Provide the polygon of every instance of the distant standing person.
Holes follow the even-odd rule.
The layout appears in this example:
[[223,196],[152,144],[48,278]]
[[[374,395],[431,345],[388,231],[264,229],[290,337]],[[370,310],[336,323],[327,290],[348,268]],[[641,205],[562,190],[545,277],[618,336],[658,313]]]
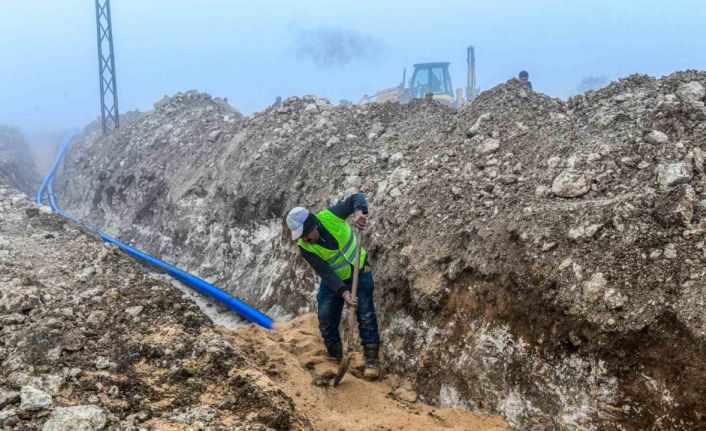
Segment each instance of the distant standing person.
[[529,89],[533,89],[532,83],[529,80],[529,76],[528,72],[523,70],[519,74],[519,78]]

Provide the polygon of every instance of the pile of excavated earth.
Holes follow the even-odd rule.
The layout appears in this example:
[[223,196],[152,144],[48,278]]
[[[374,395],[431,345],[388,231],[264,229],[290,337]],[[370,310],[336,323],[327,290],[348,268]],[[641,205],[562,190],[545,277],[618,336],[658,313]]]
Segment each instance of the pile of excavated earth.
[[[16,274],[2,288],[30,286],[57,301],[67,295],[72,305],[42,308],[43,294],[33,308],[7,313],[23,323],[5,325],[3,384],[10,400],[28,386],[47,394],[58,405],[81,405],[113,422],[200,420],[204,414],[223,427],[238,421],[283,429],[308,429],[388,429],[429,429],[463,423],[458,409],[497,413],[518,429],[694,429],[706,426],[706,368],[701,365],[706,350],[705,277],[706,273],[705,73],[686,71],[659,79],[635,75],[563,102],[532,91],[515,79],[483,93],[472,103],[455,110],[430,101],[338,106],[313,96],[287,99],[280,105],[245,118],[222,100],[192,91],[161,100],[152,112],[129,115],[120,129],[103,138],[95,126],[86,129],[68,152],[54,187],[61,207],[101,229],[213,282],[289,325],[280,335],[247,328],[234,333],[214,328],[195,307],[142,271],[117,269],[125,259],[103,245],[91,252],[86,237],[65,226],[60,233],[24,233],[25,238],[65,256],[72,240],[90,263],[76,257],[54,266],[26,258],[15,262],[33,262],[37,270],[65,280],[24,280]],[[289,240],[283,217],[291,206],[305,205],[318,210],[357,190],[368,194],[371,218],[363,240],[371,255],[388,379],[375,385],[350,376],[348,393],[308,385],[289,386],[321,372],[320,344],[310,312],[315,306],[316,279]],[[396,428],[389,422],[359,422],[380,416],[392,418],[411,405],[425,421]],[[42,414],[56,421],[63,410],[43,410],[38,414],[9,402],[12,421],[39,421]],[[45,322],[47,335],[24,337],[28,345],[15,347],[8,335]],[[237,401],[240,394],[267,390],[267,381],[276,381],[279,396],[254,396],[253,405]],[[193,322],[170,309],[175,303],[193,312]],[[84,346],[80,361],[63,346]],[[221,347],[212,353],[198,341],[203,337]],[[356,405],[368,413],[344,414],[342,407]],[[73,286],[85,269],[94,268],[81,285]],[[343,416],[331,421],[322,405]],[[117,267],[95,262],[105,254]],[[80,332],[79,343],[62,337]],[[39,208],[36,220],[52,219]],[[18,222],[18,232],[34,225]],[[228,394],[237,400],[220,405]],[[134,316],[126,310],[144,307]]]

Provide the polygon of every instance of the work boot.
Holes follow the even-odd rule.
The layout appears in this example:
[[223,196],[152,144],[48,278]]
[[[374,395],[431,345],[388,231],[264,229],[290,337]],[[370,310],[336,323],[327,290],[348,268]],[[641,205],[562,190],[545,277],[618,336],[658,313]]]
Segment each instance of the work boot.
[[380,375],[379,354],[379,344],[366,344],[363,346],[364,350],[365,367],[364,374],[364,378],[370,380],[374,380],[378,379]]
[[325,345],[327,352],[328,356],[334,359],[338,362],[342,361],[343,353],[343,347],[341,343],[337,343],[339,344],[327,344]]

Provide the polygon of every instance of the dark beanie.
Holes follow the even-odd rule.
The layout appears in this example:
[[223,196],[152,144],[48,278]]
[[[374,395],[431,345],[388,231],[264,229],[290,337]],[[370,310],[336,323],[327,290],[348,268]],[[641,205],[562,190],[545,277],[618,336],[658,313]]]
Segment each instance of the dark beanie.
[[316,226],[317,224],[317,219],[315,215],[310,213],[304,222],[302,236],[306,235],[312,231]]

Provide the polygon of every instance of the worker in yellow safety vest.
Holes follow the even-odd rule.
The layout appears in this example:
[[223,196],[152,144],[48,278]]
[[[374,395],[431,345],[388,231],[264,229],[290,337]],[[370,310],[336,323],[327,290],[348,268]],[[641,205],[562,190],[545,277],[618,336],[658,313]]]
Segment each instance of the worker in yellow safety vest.
[[354,226],[361,230],[366,226],[366,216],[368,212],[367,200],[364,194],[357,193],[316,214],[303,207],[292,208],[287,216],[287,224],[292,234],[292,240],[296,241],[301,254],[319,276],[321,280],[317,296],[317,311],[320,330],[328,355],[338,361],[342,360],[343,350],[339,327],[344,304],[355,308],[365,361],[365,378],[372,379],[379,377],[379,329],[373,300],[374,282],[367,251],[361,248],[359,265],[361,269],[356,297],[351,294],[353,267],[357,237],[346,220],[350,217]]

